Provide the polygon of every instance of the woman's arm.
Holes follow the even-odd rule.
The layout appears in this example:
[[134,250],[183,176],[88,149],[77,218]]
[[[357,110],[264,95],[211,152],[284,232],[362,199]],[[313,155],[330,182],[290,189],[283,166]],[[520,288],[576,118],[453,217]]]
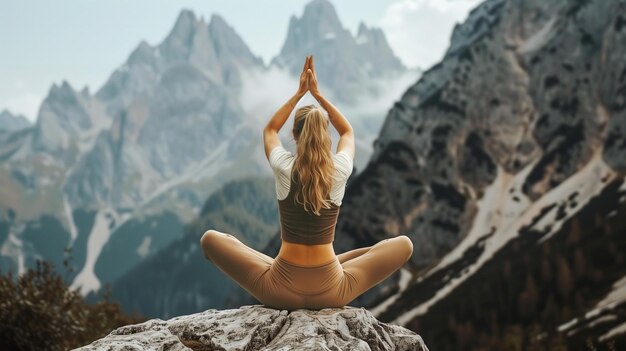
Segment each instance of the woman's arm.
[[285,103],[279,109],[273,116],[264,129],[263,134],[266,156],[269,161],[269,154],[274,147],[281,145],[280,138],[278,137],[278,133],[303,95],[295,94]]
[[265,153],[268,160],[269,160],[269,156],[273,148],[281,144],[278,133],[299,101],[308,90],[307,71],[309,67],[311,56],[306,56],[305,63],[300,78],[298,90],[286,103],[284,103],[272,117],[264,129],[263,134],[265,149]]
[[336,129],[340,135],[353,131],[352,126],[345,117],[331,102],[321,95],[321,93],[313,94],[313,95],[320,104],[328,113],[330,121]]
[[317,81],[314,68],[313,58],[311,57],[309,70],[307,68],[307,73],[309,84],[309,90],[313,96],[328,113],[330,122],[331,122],[338,132],[340,136],[337,146],[337,152],[343,150],[353,158],[355,153],[355,145],[353,129],[351,125],[342,113],[329,101],[320,93],[317,85]]
[[340,137],[337,143],[336,152],[345,151],[353,160],[355,156],[355,142],[354,133],[351,125],[341,112],[329,101],[320,94],[314,95],[316,99],[320,104],[328,113],[330,121],[339,133]]

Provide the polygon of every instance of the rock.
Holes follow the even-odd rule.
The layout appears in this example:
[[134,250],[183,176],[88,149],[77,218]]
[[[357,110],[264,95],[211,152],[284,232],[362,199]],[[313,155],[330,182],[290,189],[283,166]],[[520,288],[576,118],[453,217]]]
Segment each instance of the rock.
[[398,350],[429,351],[419,335],[403,327],[380,322],[367,309],[348,306],[341,308],[328,308],[320,310],[299,309],[291,311],[268,308],[262,305],[247,305],[240,308],[223,310],[210,309],[200,313],[176,317],[168,320],[152,319],[143,323],[121,327],[111,332],[108,336],[75,350],[207,350]]

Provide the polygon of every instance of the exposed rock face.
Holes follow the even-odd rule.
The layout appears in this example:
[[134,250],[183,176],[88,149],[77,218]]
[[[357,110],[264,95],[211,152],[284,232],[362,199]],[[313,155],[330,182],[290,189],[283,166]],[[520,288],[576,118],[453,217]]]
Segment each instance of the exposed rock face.
[[14,115],[9,111],[5,109],[0,112],[0,132],[5,131],[14,131],[26,128],[32,125],[23,115]]
[[356,37],[343,27],[332,4],[327,0],[313,0],[306,5],[303,15],[299,18],[291,16],[287,37],[279,55],[271,60],[271,64],[280,67],[285,67],[293,74],[299,74],[302,68],[302,58],[309,54],[316,56],[315,67],[322,92],[332,92],[334,97],[343,102],[353,102],[370,89],[376,89],[371,83],[374,78],[397,76],[407,69],[391,50],[381,30],[377,28],[369,28],[361,23]]
[[[336,251],[372,244],[391,235],[406,234],[414,241],[413,267],[429,269],[383,305],[378,318],[412,328],[424,328],[422,334],[433,339],[431,347],[471,349],[481,341],[464,333],[469,326],[503,339],[503,328],[537,322],[551,335],[562,332],[568,346],[579,345],[585,336],[611,338],[624,332],[623,310],[626,300],[617,283],[626,275],[622,254],[613,254],[623,247],[624,220],[626,143],[626,0],[594,1],[487,0],[473,10],[465,22],[455,28],[449,48],[442,61],[427,71],[390,110],[367,168],[349,185],[339,218]],[[607,317],[592,322],[573,319],[609,306],[611,310]],[[370,301],[383,290],[372,289]],[[604,299],[613,300],[598,307],[595,303]],[[498,327],[492,327],[491,320],[499,320]]]
[[[53,86],[43,103],[36,123],[33,127],[11,133],[0,133],[0,157],[5,167],[0,170],[0,187],[10,189],[9,195],[0,197],[0,222],[9,222],[9,232],[0,243],[1,268],[17,271],[36,256],[50,259],[48,252],[25,245],[24,228],[33,227],[47,215],[60,224],[77,257],[86,256],[82,242],[95,239],[87,260],[76,260],[77,286],[94,287],[100,278],[109,283],[145,257],[161,249],[182,234],[182,223],[192,219],[210,194],[235,175],[270,173],[269,167],[261,169],[261,161],[250,150],[259,150],[261,134],[242,109],[237,92],[241,84],[239,68],[264,68],[262,60],[251,52],[232,27],[215,13],[208,23],[183,9],[169,35],[155,47],[142,42],[93,96],[86,88],[77,92],[66,82]],[[82,228],[72,215],[77,208],[95,213],[112,211],[116,219],[109,228]],[[103,264],[111,261],[108,256],[122,240],[131,259],[111,265]],[[132,243],[123,238],[125,227],[135,227]],[[36,240],[48,242],[44,233]],[[16,215],[7,219],[6,211]],[[155,225],[167,221],[165,227]]]
[[[0,235],[0,268],[17,272],[36,258],[50,258],[47,246],[50,231],[59,232],[65,244],[72,247],[77,277],[73,284],[88,289],[127,273],[135,264],[181,237],[182,223],[193,220],[210,194],[218,190],[226,181],[251,175],[272,175],[263,151],[261,129],[279,105],[268,99],[251,110],[244,109],[254,99],[244,88],[251,85],[251,72],[268,74],[272,97],[283,94],[274,84],[273,73],[293,82],[295,92],[299,72],[290,70],[291,66],[301,68],[306,48],[298,47],[283,68],[269,67],[251,51],[234,29],[219,14],[212,14],[208,21],[186,9],[180,12],[170,33],[157,45],[141,42],[122,65],[113,71],[106,83],[92,94],[87,87],[77,91],[67,81],[52,86],[40,109],[36,124],[23,129],[7,111],[0,116],[0,187],[4,192],[0,199],[0,224],[8,226],[8,233]],[[384,90],[385,94],[356,94],[369,104],[352,106],[354,112],[346,112],[358,134],[356,165],[365,164],[371,152],[371,142],[377,134],[384,114],[397,88],[405,89],[418,75],[418,70],[406,70],[390,49],[381,30],[360,25],[357,40],[343,28],[330,1],[315,0],[307,7],[301,28],[314,46],[346,53],[338,58],[340,77],[354,83],[352,87],[336,86],[337,91],[362,88],[364,81]],[[108,217],[110,227],[101,221],[82,221],[75,211],[84,211],[95,218]],[[334,66],[333,55],[317,61],[320,71]],[[54,226],[26,236],[24,228],[36,228],[53,221]],[[124,243],[123,251],[133,257],[128,260],[117,260],[118,243]],[[402,79],[390,89],[395,80],[394,74],[402,74]],[[330,27],[338,42],[326,32]],[[335,72],[325,71],[324,76],[333,77]],[[31,245],[30,239],[36,240],[43,245]],[[347,46],[337,45],[345,38]],[[133,232],[131,241],[124,236]],[[360,81],[352,81],[352,72]],[[170,225],[157,225],[168,220]]]
[[[499,175],[509,182],[516,175],[522,179],[505,196],[512,206],[518,205],[522,208],[542,207],[540,199],[577,173],[600,152],[603,161],[614,172],[624,173],[625,143],[624,94],[626,81],[624,53],[623,1],[522,1],[489,0],[475,8],[464,23],[455,27],[450,46],[442,61],[427,71],[395,104],[389,112],[374,147],[374,152],[367,167],[347,189],[337,228],[336,252],[372,244],[389,236],[405,234],[413,238],[415,250],[411,263],[418,268],[428,266],[455,247],[478,223],[478,206],[487,186],[495,183]],[[482,223],[486,228],[482,234],[489,233],[490,223]],[[508,217],[520,219],[522,210]]]
[[153,319],[144,323],[117,328],[106,337],[76,350],[169,350],[306,350],[387,350],[428,351],[427,346],[419,335],[403,327],[379,322],[367,309],[347,306],[343,308],[330,308],[319,310],[310,310],[302,309],[291,311],[267,308],[262,305],[247,305],[238,309],[222,310],[211,309],[204,312],[173,318],[169,320]]

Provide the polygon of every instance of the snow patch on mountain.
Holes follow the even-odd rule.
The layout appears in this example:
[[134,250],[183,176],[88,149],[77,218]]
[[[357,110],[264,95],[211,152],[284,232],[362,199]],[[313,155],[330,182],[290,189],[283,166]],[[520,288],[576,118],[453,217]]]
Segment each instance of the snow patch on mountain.
[[409,270],[404,267],[400,269],[399,287],[397,292],[385,300],[381,303],[370,310],[374,316],[378,316],[382,313],[386,311],[386,309],[394,303],[404,292],[408,286],[411,279],[413,275]]
[[603,342],[616,336],[626,333],[626,323],[623,323],[618,326],[613,328],[606,333],[602,335],[597,339],[602,342]]
[[552,37],[554,33],[554,26],[559,16],[554,16],[544,25],[542,29],[527,39],[522,45],[520,49],[520,53],[528,53],[532,51],[536,51],[545,45]]
[[70,245],[74,245],[73,244],[77,237],[77,231],[73,217],[72,210],[72,209],[67,198],[64,194],[63,199],[63,205],[65,217],[68,224],[70,236]]
[[17,263],[17,275],[20,275],[26,271],[25,260],[22,240],[16,236],[14,232],[10,232],[10,233],[4,243],[0,248],[0,255],[5,256],[10,258]]
[[150,251],[150,247],[152,239],[153,238],[149,236],[145,236],[147,237],[144,237],[142,242],[138,248],[137,249],[137,254],[141,256],[142,257],[146,257],[147,255]]
[[71,285],[72,288],[80,288],[82,295],[86,294],[91,291],[95,291],[99,289],[101,284],[94,271],[96,261],[99,256],[102,249],[108,240],[115,227],[122,224],[118,222],[123,222],[123,218],[117,215],[114,210],[104,209],[97,212],[93,227],[88,237],[86,261],[84,267],[75,278]]
[[[416,317],[427,312],[429,308],[456,288],[461,283],[471,276],[501,248],[509,241],[519,235],[520,230],[532,222],[546,208],[555,204],[577,192],[576,206],[568,211],[558,220],[554,217],[550,218],[551,226],[541,220],[532,226],[538,230],[548,230],[546,236],[550,236],[558,230],[563,223],[587,203],[591,198],[599,193],[616,175],[603,160],[601,151],[596,150],[590,161],[578,172],[561,183],[522,211],[520,216],[494,218],[494,214],[501,216],[500,210],[507,214],[509,207],[520,210],[519,205],[508,196],[510,189],[507,184],[523,184],[523,182],[509,182],[500,174],[490,187],[498,187],[502,196],[482,202],[479,212],[490,212],[491,214],[479,213],[472,227],[467,243],[461,247],[465,249],[478,239],[479,233],[483,233],[488,228],[494,228],[495,232],[483,241],[484,249],[478,259],[473,263],[467,266],[459,276],[451,280],[432,297],[428,300],[421,303],[414,308],[398,316],[393,322],[404,325]],[[454,249],[450,254],[452,258],[444,257],[438,265],[429,274],[446,266],[458,259],[463,251]],[[517,181],[524,180],[527,170],[518,173]],[[484,194],[488,197],[494,197],[492,189]]]

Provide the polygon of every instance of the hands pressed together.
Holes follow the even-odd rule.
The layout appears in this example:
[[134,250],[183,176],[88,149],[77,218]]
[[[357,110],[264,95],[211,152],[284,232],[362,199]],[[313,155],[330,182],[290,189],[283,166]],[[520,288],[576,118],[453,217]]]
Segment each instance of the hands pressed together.
[[302,97],[308,90],[316,99],[320,94],[318,88],[317,82],[312,55],[307,55],[304,65],[303,70],[300,76],[298,90],[296,94],[298,97]]

